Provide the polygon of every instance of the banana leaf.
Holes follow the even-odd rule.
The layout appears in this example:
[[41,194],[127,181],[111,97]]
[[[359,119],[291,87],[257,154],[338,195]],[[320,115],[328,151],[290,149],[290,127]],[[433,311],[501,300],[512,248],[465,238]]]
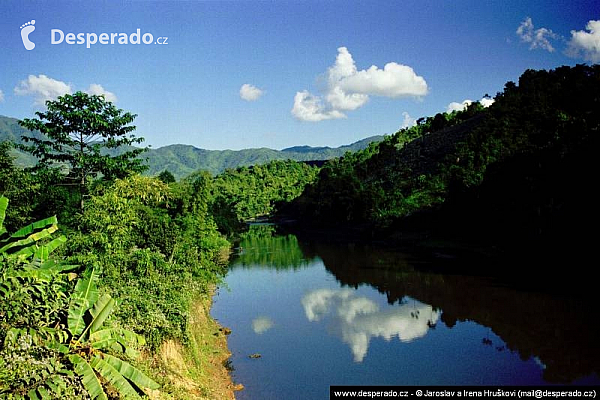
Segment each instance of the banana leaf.
[[[12,248],[24,247],[15,253],[17,255],[22,254],[28,256],[34,254],[35,250],[30,248],[30,246],[43,239],[50,236],[58,229],[58,225],[52,225],[49,227],[37,232],[30,235],[22,239],[10,241],[9,243],[0,248],[0,253],[6,252]],[[8,239],[16,239],[18,236],[13,235]]]
[[84,316],[86,312],[98,299],[98,290],[95,282],[97,278],[97,276],[93,267],[88,274],[87,272],[77,283],[73,292],[67,320],[69,329],[74,337],[78,336],[82,334],[86,326],[86,322]]
[[34,258],[45,262],[48,258],[50,253],[58,247],[67,242],[66,236],[62,235],[59,237],[54,239],[50,242],[36,249],[34,254]]
[[114,308],[115,304],[115,300],[111,296],[107,294],[103,294],[95,303],[93,309],[90,311],[93,318],[90,325],[90,333],[93,333],[99,330],[102,326],[107,317],[108,317]]
[[138,388],[142,389],[146,388],[153,389],[157,389],[161,386],[142,372],[125,361],[113,356],[104,353],[104,361],[110,365],[116,370],[123,376],[135,384]]
[[[141,398],[135,389],[124,377],[118,370],[98,355],[96,355],[91,359],[90,364],[98,374],[111,383],[123,398],[134,398],[139,399]],[[105,355],[103,356],[107,358],[111,356]]]
[[106,395],[94,371],[88,362],[80,356],[76,354],[71,354],[69,359],[75,367],[75,371],[82,379],[82,383],[85,388],[92,399],[108,400]]
[[11,235],[11,238],[20,238],[25,237],[30,235],[37,230],[58,224],[57,217],[53,216],[35,222],[20,229],[16,232]]
[[114,338],[115,334],[114,329],[107,328],[102,330],[96,331],[90,334],[89,341],[92,347],[98,349],[108,349],[118,340]]

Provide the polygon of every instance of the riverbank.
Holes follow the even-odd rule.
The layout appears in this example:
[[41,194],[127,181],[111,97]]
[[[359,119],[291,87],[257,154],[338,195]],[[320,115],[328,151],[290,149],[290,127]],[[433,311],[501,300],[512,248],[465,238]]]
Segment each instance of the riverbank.
[[174,340],[168,340],[163,343],[155,355],[147,355],[143,361],[154,374],[161,377],[162,389],[153,392],[150,398],[155,399],[210,399],[218,400],[235,399],[234,390],[239,390],[242,386],[233,384],[226,364],[231,354],[227,346],[226,329],[220,326],[210,315],[210,310],[212,303],[212,290],[208,293],[199,295],[194,301],[190,310],[189,331],[189,343],[183,344]]

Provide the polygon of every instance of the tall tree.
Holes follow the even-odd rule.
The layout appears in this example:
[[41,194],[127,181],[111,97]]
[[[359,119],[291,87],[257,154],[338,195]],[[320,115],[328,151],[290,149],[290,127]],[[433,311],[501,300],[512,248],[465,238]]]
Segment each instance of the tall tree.
[[141,173],[147,168],[137,156],[148,148],[130,148],[120,153],[110,150],[143,142],[144,138],[139,138],[132,134],[135,128],[131,123],[137,115],[129,113],[117,108],[101,96],[78,92],[72,95],[67,94],[54,101],[46,101],[47,112],[36,112],[37,119],[24,119],[18,123],[27,129],[40,131],[44,136],[40,138],[23,136],[24,141],[31,144],[24,144],[19,147],[37,157],[39,161],[34,169],[64,168],[65,163],[68,167],[68,172],[65,178],[79,187],[81,209],[83,209],[86,186],[89,180],[95,178],[100,174],[106,179],[122,178],[131,173]]

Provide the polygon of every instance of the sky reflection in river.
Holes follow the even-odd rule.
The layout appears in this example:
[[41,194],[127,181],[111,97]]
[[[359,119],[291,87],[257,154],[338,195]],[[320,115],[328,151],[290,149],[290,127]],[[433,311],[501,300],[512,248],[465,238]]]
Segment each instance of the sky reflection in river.
[[273,320],[269,317],[265,316],[260,316],[252,320],[252,327],[253,331],[257,334],[261,334],[267,331],[272,328],[274,324]]

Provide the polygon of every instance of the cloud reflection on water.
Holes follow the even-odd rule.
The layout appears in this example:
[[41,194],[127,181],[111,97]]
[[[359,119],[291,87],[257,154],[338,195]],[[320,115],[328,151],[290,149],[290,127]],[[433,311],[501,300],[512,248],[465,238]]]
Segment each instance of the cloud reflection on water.
[[269,317],[265,316],[260,316],[252,320],[252,327],[253,331],[257,334],[261,334],[272,328],[274,324],[273,320]]
[[333,332],[349,345],[354,357],[354,362],[362,362],[367,353],[371,337],[381,337],[388,341],[397,336],[401,342],[408,342],[424,336],[432,325],[436,324],[440,313],[436,311],[429,305],[410,299],[402,304],[383,310],[373,301],[365,297],[356,295],[353,289],[318,289],[306,293],[301,300],[307,319],[312,322],[318,322],[329,316]]

